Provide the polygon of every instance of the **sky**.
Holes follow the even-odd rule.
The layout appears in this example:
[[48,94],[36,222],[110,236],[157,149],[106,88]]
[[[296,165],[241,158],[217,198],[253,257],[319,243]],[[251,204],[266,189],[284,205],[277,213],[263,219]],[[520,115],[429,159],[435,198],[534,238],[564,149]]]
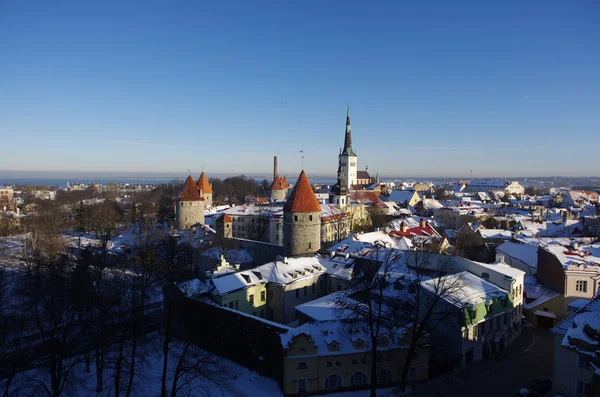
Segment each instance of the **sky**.
[[3,143],[0,170],[167,172],[271,173],[274,154],[278,155],[280,174],[296,175],[303,166],[308,174],[334,175],[344,136],[346,106],[350,100],[354,150],[358,155],[359,168],[386,176],[418,176],[461,177],[512,176],[600,175],[600,1],[431,1],[427,2],[339,1],[54,1],[0,0],[0,138]]

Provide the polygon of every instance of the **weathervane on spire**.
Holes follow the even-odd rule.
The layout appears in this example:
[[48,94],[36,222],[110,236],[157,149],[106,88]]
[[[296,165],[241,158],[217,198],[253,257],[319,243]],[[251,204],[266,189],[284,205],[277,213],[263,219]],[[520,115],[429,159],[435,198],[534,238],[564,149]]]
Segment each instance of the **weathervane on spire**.
[[301,150],[300,150],[302,162],[302,170],[304,170],[304,154],[303,145]]

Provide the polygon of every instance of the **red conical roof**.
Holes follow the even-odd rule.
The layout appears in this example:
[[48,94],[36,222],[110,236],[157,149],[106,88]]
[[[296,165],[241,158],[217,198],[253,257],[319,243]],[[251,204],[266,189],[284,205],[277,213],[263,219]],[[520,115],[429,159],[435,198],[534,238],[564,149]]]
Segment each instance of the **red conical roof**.
[[284,212],[321,212],[321,207],[319,202],[304,171],[302,171],[292,192],[285,204],[283,208]]
[[224,214],[224,215],[217,219],[218,224],[219,223],[223,223],[227,222],[230,223],[232,222],[232,218],[227,214]]
[[286,176],[284,176],[282,181],[284,188],[289,188],[289,186]]
[[213,192],[209,182],[204,172],[202,172],[196,183],[197,184],[197,188],[202,190],[203,194],[212,194]]
[[279,175],[278,174],[275,178],[275,179],[271,185],[270,189],[273,190],[281,190],[285,189],[285,187],[283,179],[279,177]]
[[178,200],[183,201],[198,201],[203,200],[198,191],[198,188],[190,174],[187,179],[183,188],[178,197]]

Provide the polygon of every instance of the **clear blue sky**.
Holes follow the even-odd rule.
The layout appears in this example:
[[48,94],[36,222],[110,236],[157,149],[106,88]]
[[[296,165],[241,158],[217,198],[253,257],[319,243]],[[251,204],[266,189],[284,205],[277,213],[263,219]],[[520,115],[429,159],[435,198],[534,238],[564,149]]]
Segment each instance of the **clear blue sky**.
[[600,173],[600,3],[596,1],[441,1],[435,2],[259,1],[43,1],[5,0],[0,2],[0,134],[3,144],[0,169],[39,170],[199,172],[203,165],[206,172],[270,173],[273,155],[279,155],[281,173],[297,174],[301,168],[299,151],[304,147],[306,172],[314,174],[334,174],[344,131],[346,102],[351,100],[354,147],[359,156],[359,166],[388,175],[439,176],[478,176],[563,175],[596,175]]

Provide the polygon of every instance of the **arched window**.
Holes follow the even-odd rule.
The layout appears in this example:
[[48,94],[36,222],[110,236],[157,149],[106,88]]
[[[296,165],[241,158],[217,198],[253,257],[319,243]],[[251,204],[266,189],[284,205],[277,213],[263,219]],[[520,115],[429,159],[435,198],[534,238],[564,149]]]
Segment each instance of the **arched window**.
[[330,375],[326,378],[324,388],[327,389],[337,389],[342,387],[342,379],[339,375],[333,374],[331,375]]
[[391,372],[386,369],[382,369],[378,371],[377,376],[377,383],[384,384],[391,383]]
[[367,375],[363,372],[356,372],[351,376],[350,381],[350,386],[357,386],[364,385],[368,383],[367,379]]

